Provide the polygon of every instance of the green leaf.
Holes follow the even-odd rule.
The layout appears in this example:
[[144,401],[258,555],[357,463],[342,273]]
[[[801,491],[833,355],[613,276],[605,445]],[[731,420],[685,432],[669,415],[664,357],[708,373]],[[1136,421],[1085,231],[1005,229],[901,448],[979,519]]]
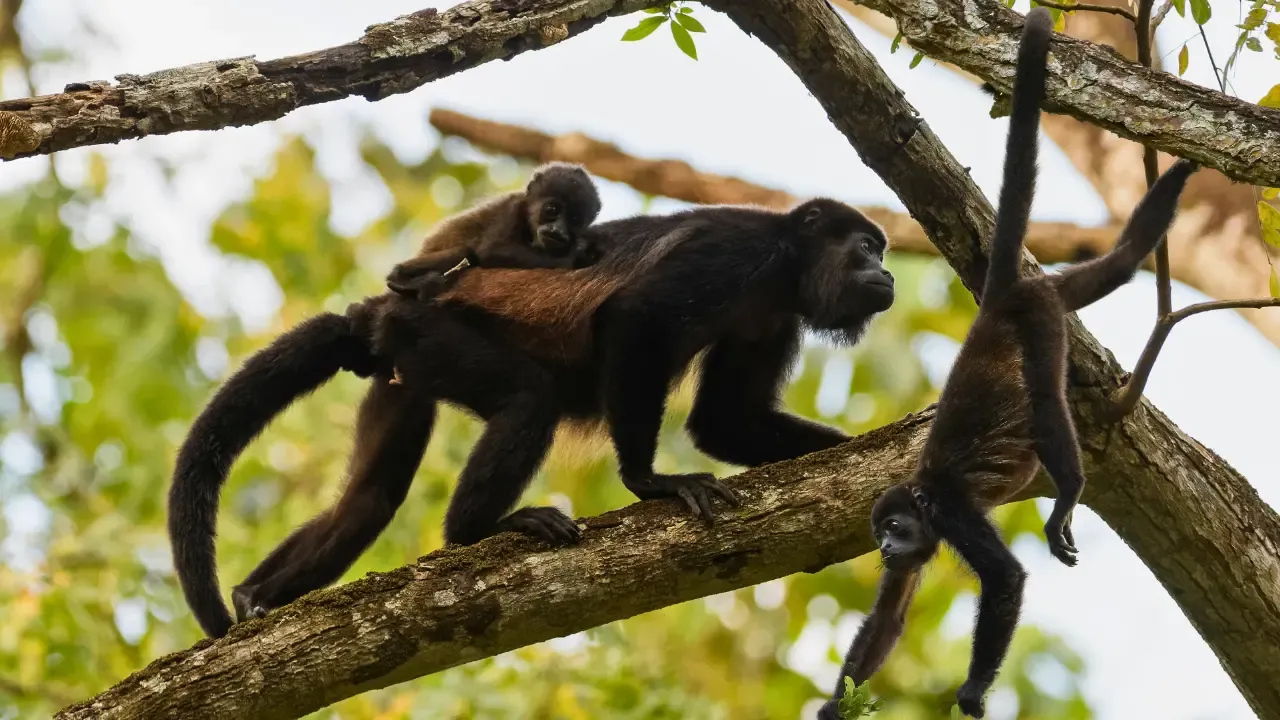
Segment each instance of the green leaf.
[[1181,49],[1178,56],[1178,75],[1182,76],[1188,68],[1189,60],[1189,54],[1187,46],[1184,44]]
[[662,14],[666,12],[665,7],[654,7],[650,8],[645,8],[642,12],[646,13],[651,15]]
[[1275,268],[1271,268],[1269,287],[1270,291],[1271,297],[1276,298],[1280,298],[1280,277],[1278,277]]
[[1276,188],[1264,188],[1261,193],[1262,197],[1269,200],[1274,199],[1278,196],[1280,196],[1280,189]]
[[916,52],[918,53],[914,56],[909,65],[909,69],[914,69],[922,60],[924,58],[924,54],[921,52]]
[[675,19],[682,27],[692,32],[696,32],[705,33],[706,31],[703,25],[697,20],[690,15],[684,14],[677,14]]
[[890,51],[891,54],[896,53],[903,38],[903,34],[900,30],[893,40],[891,44]]
[[950,720],[961,720],[964,716],[960,710],[958,705],[952,705],[950,715]]
[[1259,100],[1257,104],[1264,107],[1280,108],[1280,84],[1272,87],[1264,97]]
[[684,53],[693,59],[697,61],[697,55],[694,42],[688,31],[683,27],[676,23],[672,23],[670,27],[676,44]]
[[625,32],[621,39],[624,41],[637,41],[646,37],[656,30],[659,26],[666,22],[668,18],[664,17],[654,17],[643,19],[634,27]]
[[1239,24],[1237,27],[1243,30],[1250,31],[1260,28],[1266,18],[1267,12],[1263,9],[1250,10],[1243,23]]
[[1245,46],[1252,51],[1257,52],[1262,52],[1263,49],[1260,41],[1256,38],[1251,37],[1246,39]]
[[1172,4],[1174,9],[1178,13],[1180,17],[1185,17],[1185,0],[1173,0]]
[[1263,240],[1273,247],[1280,248],[1280,211],[1266,202],[1257,202],[1258,217]]
[[692,13],[692,8],[688,6],[682,6],[678,11],[678,13],[683,14],[687,14]]
[[1278,45],[1280,45],[1280,23],[1267,23],[1267,28],[1264,35]]
[[1189,0],[1193,19],[1197,24],[1202,26],[1208,22],[1211,16],[1211,8],[1208,0]]

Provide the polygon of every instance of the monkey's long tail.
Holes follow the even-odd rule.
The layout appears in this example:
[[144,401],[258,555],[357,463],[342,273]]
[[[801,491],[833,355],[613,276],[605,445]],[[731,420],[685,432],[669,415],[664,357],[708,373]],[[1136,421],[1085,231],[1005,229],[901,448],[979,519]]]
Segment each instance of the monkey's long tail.
[[233,621],[222,599],[216,573],[215,543],[218,498],[234,460],[261,431],[293,402],[318,388],[344,368],[365,376],[372,373],[373,361],[368,339],[349,317],[326,313],[305,320],[251,357],[218,391],[195,420],[179,452],[170,493],[168,526],[175,568],[188,604],[204,631],[211,637],[223,637]]
[[1026,233],[1036,180],[1040,105],[1045,95],[1047,53],[1052,30],[1052,20],[1048,10],[1038,7],[1027,13],[1020,42],[1012,98],[1012,106],[1002,184],[990,257],[982,297],[983,306],[1016,284],[1023,241]]

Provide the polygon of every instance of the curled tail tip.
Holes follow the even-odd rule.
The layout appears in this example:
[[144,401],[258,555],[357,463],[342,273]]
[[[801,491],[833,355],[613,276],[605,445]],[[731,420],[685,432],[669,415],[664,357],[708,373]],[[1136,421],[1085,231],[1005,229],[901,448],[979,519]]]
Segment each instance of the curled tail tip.
[[1053,22],[1051,14],[1047,8],[1039,6],[1033,8],[1026,14],[1025,19],[1024,34],[1034,32],[1040,36],[1047,37],[1051,34],[1053,26]]

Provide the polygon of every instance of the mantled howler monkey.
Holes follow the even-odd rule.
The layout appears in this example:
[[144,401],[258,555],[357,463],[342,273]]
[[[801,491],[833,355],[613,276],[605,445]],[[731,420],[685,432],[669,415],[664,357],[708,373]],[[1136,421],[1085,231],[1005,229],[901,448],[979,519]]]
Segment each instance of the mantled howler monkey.
[[[665,475],[652,471],[658,433],[669,388],[701,350],[706,352],[688,429],[700,450],[729,463],[755,465],[792,458],[845,441],[843,432],[785,413],[778,401],[805,326],[851,343],[893,300],[893,278],[881,265],[887,241],[879,227],[845,204],[818,198],[785,213],[750,208],[702,207],[666,216],[637,217],[593,225],[588,231],[604,253],[598,264],[579,270],[484,269],[467,272],[431,303],[386,294],[352,306],[345,317],[329,314],[310,319],[252,357],[223,385],[194,423],[180,451],[169,501],[169,528],[177,573],[195,616],[209,636],[222,636],[233,622],[221,599],[215,569],[214,541],[218,493],[236,456],[280,411],[342,369],[376,377],[360,408],[346,488],[334,506],[296,530],[232,591],[238,618],[256,617],[337,580],[389,523],[406,494],[431,432],[437,400],[468,408],[487,423],[469,458],[447,510],[444,538],[451,543],[471,543],[504,530],[520,531],[556,545],[578,540],[578,525],[555,508],[529,507],[510,512],[550,446],[556,425],[563,418],[605,418],[615,443],[623,482],[640,498],[678,498],[708,521],[713,495],[733,502],[734,495],[709,474]],[[391,358],[374,355],[371,334],[384,320],[399,324],[407,351],[393,357],[407,377],[403,387],[386,386]]]
[[473,267],[550,268],[584,267],[598,260],[598,252],[582,231],[597,219],[601,206],[597,191],[586,171],[578,165],[554,162],[536,168],[524,190],[503,194],[439,222],[424,240],[417,256],[396,266],[388,276],[388,285],[393,291],[409,297],[424,298],[438,294],[446,285],[448,272],[465,260]]
[[957,692],[958,705],[968,716],[984,716],[984,699],[1007,652],[1020,612],[1025,573],[987,518],[988,511],[1027,486],[1042,462],[1059,491],[1045,528],[1051,554],[1070,567],[1077,562],[1069,520],[1085,483],[1075,429],[1066,398],[1067,344],[1066,314],[1096,302],[1131,279],[1147,254],[1159,243],[1173,220],[1181,190],[1197,165],[1182,159],[1168,169],[1136,207],[1114,249],[1105,256],[1069,267],[1059,274],[1020,278],[1018,269],[1036,180],[1037,134],[1052,23],[1047,9],[1035,8],[1026,17],[1018,58],[1002,188],[980,307],[937,404],[936,415],[912,479],[885,492],[873,505],[871,522],[885,568],[874,605],[848,651],[834,697],[819,711],[820,720],[837,720],[844,675],[860,685],[878,669],[899,638],[924,565],[936,554],[940,541],[950,544],[975,573],[982,584],[968,677]]

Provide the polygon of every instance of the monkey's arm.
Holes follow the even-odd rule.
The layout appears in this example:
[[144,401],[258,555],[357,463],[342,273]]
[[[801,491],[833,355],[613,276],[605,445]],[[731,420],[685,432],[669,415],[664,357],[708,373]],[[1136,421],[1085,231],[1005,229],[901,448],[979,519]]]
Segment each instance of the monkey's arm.
[[695,402],[686,425],[696,446],[705,453],[728,463],[752,466],[789,459],[834,446],[848,439],[847,435],[836,429],[795,416],[779,408],[779,395],[802,339],[798,322],[790,321],[763,339],[748,340],[728,337],[712,346],[704,360]]
[[844,678],[849,676],[856,686],[862,684],[878,670],[896,644],[905,626],[905,616],[919,585],[922,574],[920,567],[906,570],[885,570],[881,578],[873,608],[860,627],[847,653],[831,700],[825,704],[819,713],[820,720],[840,720],[836,710],[845,691]]
[[459,264],[462,260],[467,259],[473,264],[478,264],[477,259],[468,248],[455,248],[425,253],[396,265],[387,276],[387,286],[397,293],[411,298],[424,299],[434,296],[445,288],[447,281],[445,273]]

